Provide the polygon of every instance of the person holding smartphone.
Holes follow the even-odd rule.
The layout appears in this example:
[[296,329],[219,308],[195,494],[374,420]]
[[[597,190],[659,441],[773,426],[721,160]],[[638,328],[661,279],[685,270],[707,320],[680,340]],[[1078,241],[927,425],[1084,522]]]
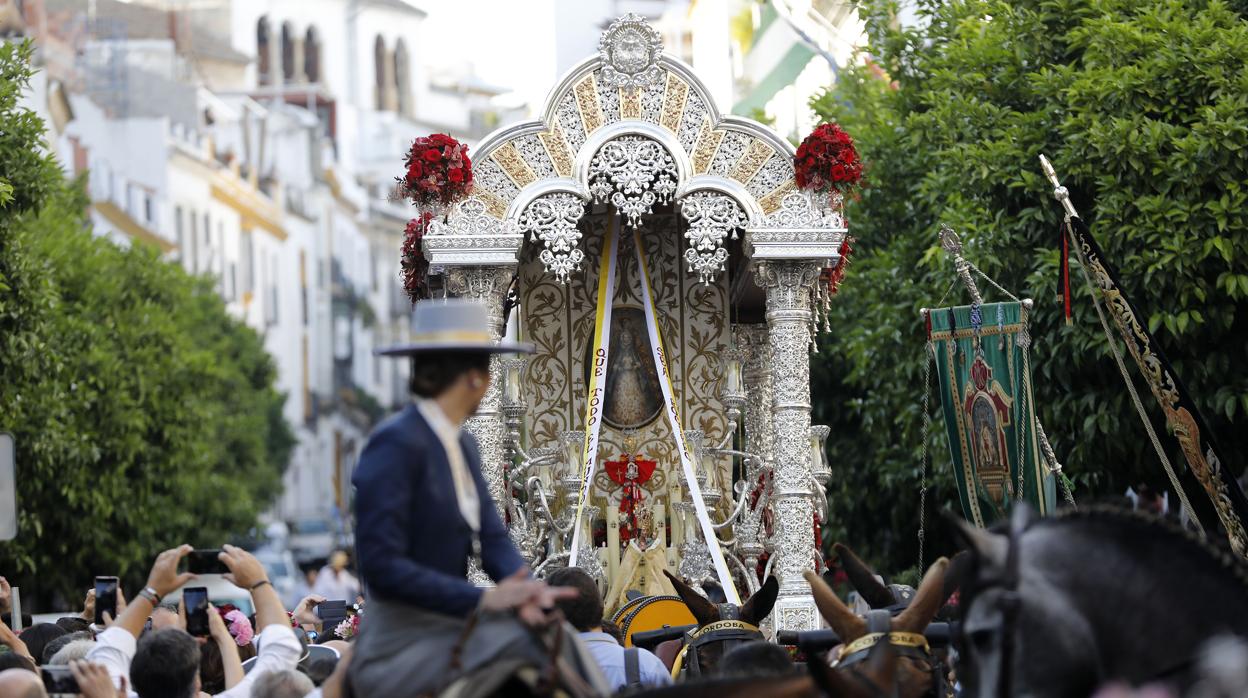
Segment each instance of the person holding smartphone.
[[[88,661],[105,665],[116,687],[125,679],[139,698],[153,698],[157,696],[193,694],[199,687],[199,644],[180,627],[168,627],[153,631],[139,640],[149,617],[164,596],[195,578],[191,572],[178,573],[179,561],[193,549],[184,545],[162,552],[156,559],[144,588],[115,619],[105,618],[112,625],[97,637],[97,646],[86,656]],[[239,548],[227,545],[218,556],[231,572],[225,578],[237,586],[250,590],[256,613],[260,651],[254,669],[234,686],[217,695],[229,698],[248,698],[256,678],[268,672],[295,668],[301,653],[301,646],[291,627],[280,597],[269,581],[263,566],[253,555]]]

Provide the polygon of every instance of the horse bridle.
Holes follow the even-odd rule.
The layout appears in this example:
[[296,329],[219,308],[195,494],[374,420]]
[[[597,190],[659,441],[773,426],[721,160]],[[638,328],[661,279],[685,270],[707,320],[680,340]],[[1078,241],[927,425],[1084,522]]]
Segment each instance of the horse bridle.
[[739,608],[732,604],[719,604],[720,620],[710,623],[687,633],[685,642],[673,665],[672,672],[673,677],[677,676],[683,668],[688,670],[692,676],[700,676],[702,670],[699,657],[699,648],[712,643],[725,643],[724,654],[734,647],[745,642],[760,640],[765,640],[765,636],[757,626],[741,620]]
[[[837,669],[851,669],[854,665],[864,662],[876,646],[883,642],[892,647],[893,651],[901,656],[908,656],[927,663],[932,675],[932,690],[927,694],[941,698],[946,695],[946,677],[943,663],[933,655],[926,637],[921,633],[895,631],[891,630],[892,614],[888,609],[875,609],[866,613],[867,634],[841,647],[832,668]],[[848,671],[850,675],[867,685],[877,695],[885,695],[884,691],[877,686],[867,677],[855,671]],[[899,691],[895,685],[891,695],[896,696]]]
[[995,604],[1002,617],[1000,628],[1001,642],[1001,654],[996,693],[1002,698],[1009,698],[1011,693],[1013,666],[1013,659],[1016,649],[1015,645],[1016,623],[1021,610],[1022,600],[1018,587],[1020,579],[1019,570],[1020,560],[1019,539],[1026,530],[1028,522],[1022,511],[1016,510],[1010,521],[1004,570],[999,579],[987,579],[975,585],[968,594],[967,610],[975,597],[987,589],[997,588],[1000,594]]

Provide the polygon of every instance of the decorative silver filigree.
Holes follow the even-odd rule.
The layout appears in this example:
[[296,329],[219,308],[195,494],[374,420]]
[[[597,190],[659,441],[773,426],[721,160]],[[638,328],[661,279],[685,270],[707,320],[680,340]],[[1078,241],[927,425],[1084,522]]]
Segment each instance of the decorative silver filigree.
[[557,174],[550,158],[539,137],[535,135],[528,135],[516,139],[513,143],[527,164],[539,180],[555,178]]
[[631,227],[638,227],[641,214],[651,213],[655,203],[669,203],[677,188],[678,174],[672,157],[658,142],[639,136],[623,136],[605,143],[591,161],[589,172],[590,190],[597,202],[610,201],[622,215],[626,216]]
[[825,229],[840,230],[845,228],[842,214],[833,208],[820,205],[810,193],[798,191],[788,194],[782,199],[780,209],[766,216],[763,225],[759,228],[782,229]]
[[726,177],[750,146],[751,137],[738,131],[727,131],[718,148],[708,170],[709,174],[717,175]]
[[[491,357],[490,368],[491,382],[474,416],[467,420],[463,428],[475,437],[481,458],[481,469],[490,494],[501,517],[505,506],[504,473],[506,454],[504,446],[505,425],[501,411],[501,356],[496,354]],[[503,315],[502,304],[514,272],[514,266],[472,266],[454,267],[447,272],[447,285],[451,293],[480,303],[486,307],[491,335],[496,342],[503,333]]]
[[475,160],[473,170],[474,186],[484,189],[496,195],[505,202],[511,202],[519,193],[519,189],[494,160],[489,158],[481,160]]
[[816,622],[808,588],[802,581],[802,572],[814,565],[815,559],[809,438],[810,434],[810,373],[808,349],[810,345],[813,289],[822,265],[814,261],[769,261],[757,264],[755,280],[766,292],[769,350],[773,384],[774,502],[773,509],[777,525],[774,553],[778,556],[774,569],[781,582],[781,603],[777,603],[778,629],[811,629]]
[[696,144],[699,132],[704,122],[708,117],[708,111],[704,103],[694,90],[690,90],[685,103],[681,122],[677,133],[679,141],[686,152],[692,153]]
[[659,123],[663,107],[665,92],[665,80],[660,80],[646,87],[640,94],[642,110],[641,119],[653,123]]
[[678,570],[679,576],[699,586],[702,581],[716,578],[712,559],[707,545],[697,538],[683,542],[679,546],[681,560]]
[[620,96],[619,89],[613,86],[603,85],[602,74],[599,70],[597,82],[597,87],[598,97],[603,113],[604,124],[610,124],[614,123],[620,119]]
[[658,63],[663,47],[661,35],[645,21],[644,17],[633,12],[614,21],[602,35],[599,42],[600,59],[602,63],[601,77],[605,85],[617,87],[645,87],[662,80],[663,72]]
[[563,97],[556,110],[556,117],[568,144],[574,153],[579,150],[586,140],[586,128],[576,98],[575,90],[569,90]]
[[582,234],[578,227],[578,223],[584,213],[584,202],[573,194],[559,192],[543,196],[534,200],[526,207],[519,220],[519,227],[529,234],[533,242],[542,241],[545,247],[539,255],[547,273],[553,272],[561,283],[566,283],[569,273],[579,269],[585,253],[577,246]]
[[747,189],[755,198],[760,200],[786,182],[794,179],[794,169],[791,157],[776,152],[750,180],[747,185]]
[[445,223],[435,218],[430,224],[429,234],[423,238],[423,248],[432,266],[430,273],[442,273],[436,268],[445,265],[515,264],[516,254],[523,242],[523,237],[514,219],[500,220],[488,214],[486,202],[474,196],[467,199],[453,208]]
[[685,259],[689,266],[689,271],[698,273],[702,283],[707,284],[716,277],[716,272],[723,269],[729,253],[724,246],[724,239],[730,235],[734,240],[738,238],[737,229],[746,226],[748,219],[740,206],[729,196],[717,192],[701,191],[687,195],[680,200],[682,214],[689,224],[685,234],[690,246],[685,252]]

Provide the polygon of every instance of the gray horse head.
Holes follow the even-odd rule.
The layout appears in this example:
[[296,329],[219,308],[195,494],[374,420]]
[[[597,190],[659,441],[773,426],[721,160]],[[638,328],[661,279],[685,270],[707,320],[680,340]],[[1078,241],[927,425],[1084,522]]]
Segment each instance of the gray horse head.
[[[967,697],[1088,695],[1096,676],[1080,669],[1087,666],[1086,658],[1095,663],[1096,644],[1087,619],[1072,606],[1068,596],[1057,587],[1048,570],[1036,566],[1036,553],[1047,544],[1049,535],[1040,530],[1024,536],[1032,524],[1032,511],[1023,503],[1016,505],[1007,529],[986,531],[956,518],[957,534],[971,553],[968,578],[963,585],[961,669],[959,673]],[[1028,678],[1036,676],[1037,670],[1051,678],[1047,686],[1038,686]]]
[[1241,567],[1170,522],[1129,512],[1093,507],[1032,521],[1029,509],[1018,503],[1007,528],[983,531],[954,518],[958,536],[972,554],[963,592],[962,650],[959,673],[967,696],[986,698],[1006,695],[1036,697],[1090,695],[1103,683],[1122,680],[1136,685],[1161,680],[1181,687],[1187,679],[1194,657],[1208,637],[1226,632],[1248,637],[1248,596]]

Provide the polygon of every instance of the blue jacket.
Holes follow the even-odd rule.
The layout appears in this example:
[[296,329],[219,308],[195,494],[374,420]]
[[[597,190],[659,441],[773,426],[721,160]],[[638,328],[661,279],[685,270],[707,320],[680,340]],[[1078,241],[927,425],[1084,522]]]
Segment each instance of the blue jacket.
[[[477,606],[483,591],[466,580],[467,561],[471,555],[471,530],[459,511],[448,458],[433,430],[413,404],[379,426],[368,441],[352,478],[356,491],[356,547],[362,579],[370,593],[383,599],[398,601],[443,614],[466,616]],[[465,457],[475,480],[482,508],[480,537],[484,571],[497,582],[526,565],[507,535],[481,473],[479,452],[474,438],[465,432],[461,437]]]

